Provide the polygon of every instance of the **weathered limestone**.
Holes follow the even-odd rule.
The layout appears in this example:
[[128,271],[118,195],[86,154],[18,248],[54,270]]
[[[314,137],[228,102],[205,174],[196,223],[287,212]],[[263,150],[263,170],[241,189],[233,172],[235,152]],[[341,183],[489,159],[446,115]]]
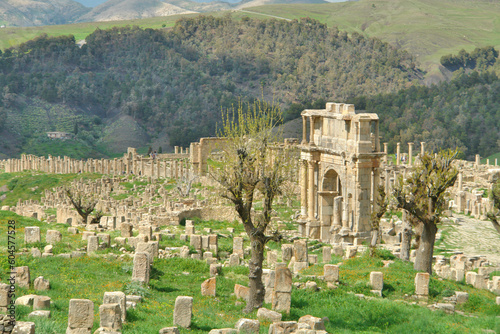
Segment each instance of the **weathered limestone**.
[[331,261],[331,253],[332,249],[333,248],[324,246],[322,249],[323,263],[327,263]]
[[191,235],[190,238],[190,245],[198,251],[201,251],[202,249],[202,236],[200,235]]
[[229,266],[238,266],[240,263],[240,258],[239,254],[234,253],[230,255],[229,260]]
[[295,240],[294,243],[294,253],[295,261],[298,262],[307,262],[308,260],[307,240]]
[[326,282],[335,283],[337,283],[339,280],[339,268],[337,265],[325,264],[324,267],[324,278]]
[[62,233],[56,230],[47,230],[46,237],[46,242],[49,244],[53,244],[61,241],[62,239]]
[[260,321],[267,322],[272,322],[281,321],[282,317],[282,314],[278,312],[274,311],[264,308],[259,308],[257,312],[257,317]]
[[456,300],[457,304],[467,303],[465,302],[467,302],[469,298],[469,294],[466,292],[455,291]]
[[215,276],[204,281],[201,285],[201,295],[204,296],[216,296],[216,280]]
[[210,264],[210,276],[213,277],[217,276],[220,272],[222,266],[221,264],[213,263],[214,264]]
[[99,249],[99,239],[96,235],[94,236],[88,236],[87,243],[87,253],[93,253]]
[[415,293],[418,298],[427,299],[429,294],[429,283],[430,275],[427,273],[417,273],[415,279]]
[[144,252],[135,253],[133,263],[134,267],[133,268],[132,280],[138,281],[146,285],[150,284],[149,283],[150,271],[149,254]]
[[274,289],[272,297],[272,309],[280,312],[284,312],[289,313],[291,304],[292,278],[292,274],[284,262],[276,264]]
[[14,271],[15,273],[15,282],[19,287],[28,288],[30,287],[30,271],[28,266],[24,266],[20,267],[16,267]]
[[7,307],[9,306],[11,299],[9,294],[10,290],[10,284],[0,283],[0,313],[4,313],[7,314]]
[[111,239],[109,234],[105,233],[98,233],[97,236],[99,239],[99,245],[100,245],[106,248],[109,248],[111,243]]
[[65,334],[90,334],[93,325],[94,315],[94,305],[92,301],[84,299],[71,299],[69,305],[68,326]]
[[234,291],[236,298],[241,299],[248,300],[250,291],[251,290],[247,287],[242,285],[236,284],[235,283]]
[[235,327],[237,329],[238,333],[247,334],[259,333],[260,328],[260,324],[258,320],[256,320],[243,318],[238,320]]
[[281,246],[282,254],[282,261],[284,262],[286,262],[290,261],[293,255],[293,249],[294,249],[292,244],[284,244]]
[[16,321],[16,324],[12,330],[11,334],[35,334],[35,323],[33,322],[26,322]]
[[193,297],[183,296],[179,296],[176,298],[174,310],[173,321],[174,325],[181,326],[179,327],[189,328],[191,324],[192,313],[193,301]]
[[370,275],[370,285],[372,288],[372,292],[376,293],[380,295],[383,289],[383,273],[381,272],[371,272]]
[[34,281],[34,287],[35,291],[40,291],[49,290],[50,288],[50,284],[49,280],[43,278],[45,277],[41,276],[39,277],[37,277]]
[[33,302],[33,310],[45,310],[50,308],[51,300],[51,298],[47,296],[40,296],[38,295],[34,297]]
[[106,304],[100,305],[99,309],[100,319],[100,327],[106,330],[116,331],[120,331],[122,328],[122,319],[121,308],[120,304],[116,303]]
[[120,226],[121,237],[128,238],[132,237],[133,235],[133,228],[132,224],[126,222],[122,222]]
[[191,235],[195,234],[195,230],[194,223],[192,220],[186,220],[185,229],[185,234],[187,235]]
[[121,318],[123,324],[126,320],[126,301],[127,301],[125,293],[124,293],[120,291],[117,291],[113,292],[105,292],[103,298],[103,304],[117,304],[120,306]]
[[325,330],[324,322],[321,318],[315,317],[311,315],[306,315],[299,318],[299,327],[302,322],[308,325],[309,325],[310,329],[315,331],[320,330]]
[[238,254],[239,257],[242,258],[244,257],[243,242],[243,238],[241,237],[234,237],[233,240],[233,254]]
[[26,244],[38,242],[41,242],[41,238],[40,227],[34,226],[30,227],[25,227],[25,242]]

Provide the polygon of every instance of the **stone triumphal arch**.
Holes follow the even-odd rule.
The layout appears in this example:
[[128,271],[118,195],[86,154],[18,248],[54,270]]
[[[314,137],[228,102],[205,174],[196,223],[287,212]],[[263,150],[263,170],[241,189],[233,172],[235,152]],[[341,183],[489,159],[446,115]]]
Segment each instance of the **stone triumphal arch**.
[[[379,132],[379,119],[377,114],[369,113],[356,113],[353,104],[327,103],[325,109],[314,110],[306,109],[301,113],[303,121],[303,136],[301,144],[300,178],[301,186],[301,216],[300,225],[303,235],[326,242],[337,241],[355,242],[368,238],[371,230],[370,219],[376,188],[379,183],[380,163],[385,153],[380,151]],[[309,130],[306,125],[309,121]],[[309,141],[306,133],[309,132]]]

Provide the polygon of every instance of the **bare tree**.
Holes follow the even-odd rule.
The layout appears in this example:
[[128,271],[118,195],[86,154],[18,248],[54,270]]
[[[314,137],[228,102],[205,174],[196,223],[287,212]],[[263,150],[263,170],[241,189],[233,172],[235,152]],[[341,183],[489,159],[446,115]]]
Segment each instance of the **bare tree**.
[[[72,204],[78,213],[82,218],[84,224],[88,224],[88,218],[94,210],[99,200],[90,198],[85,198],[82,194],[78,193],[75,194],[68,189],[66,189],[66,193]],[[95,216],[91,219],[90,224],[95,224],[100,222],[100,219],[103,215],[103,213],[99,211],[95,211]]]
[[421,270],[432,274],[432,260],[435,238],[442,215],[442,213],[446,206],[445,194],[447,189],[453,185],[457,179],[458,171],[452,164],[458,152],[448,150],[439,152],[436,158],[433,155],[425,154],[420,158],[420,163],[412,172],[405,182],[402,177],[394,188],[393,194],[397,202],[398,208],[404,209],[418,221],[418,225],[422,230],[420,241],[414,266],[415,270]]
[[193,174],[189,174],[191,175],[186,175],[181,178],[178,178],[176,185],[176,188],[178,192],[181,197],[188,197],[190,192],[191,191],[193,182],[195,182],[197,178],[197,176]]
[[497,181],[497,182],[493,184],[491,189],[490,198],[493,204],[493,211],[487,213],[488,218],[492,223],[499,234],[500,232],[500,224],[498,220],[498,218],[500,214],[500,180]]
[[[278,147],[274,144],[280,139],[280,133],[272,130],[281,120],[281,109],[277,106],[257,99],[253,104],[249,104],[245,107],[240,103],[237,110],[228,111],[223,117],[222,125],[219,135],[228,139],[221,148],[223,157],[221,167],[212,169],[211,174],[220,185],[222,189],[222,196],[232,202],[250,240],[251,248],[251,258],[249,264],[249,284],[250,294],[245,311],[249,312],[262,306],[264,300],[265,290],[262,280],[262,265],[264,257],[264,246],[269,240],[277,241],[281,240],[281,236],[276,230],[266,235],[266,230],[270,224],[273,202],[276,196],[281,194],[287,177],[287,169],[292,161],[286,151],[287,147]],[[256,210],[253,204],[257,197],[262,198],[262,209]],[[255,217],[251,212],[255,209]]]
[[375,256],[376,245],[380,242],[381,235],[380,226],[380,221],[384,214],[387,212],[388,202],[384,186],[380,184],[377,189],[377,196],[375,200],[375,210],[372,211],[371,217],[372,235],[372,239],[370,245],[370,255],[371,257]]

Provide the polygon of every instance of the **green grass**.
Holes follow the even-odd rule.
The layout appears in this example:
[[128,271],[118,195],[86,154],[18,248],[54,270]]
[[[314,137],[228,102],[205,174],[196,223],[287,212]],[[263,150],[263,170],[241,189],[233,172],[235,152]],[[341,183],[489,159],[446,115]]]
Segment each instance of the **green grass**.
[[3,201],[0,201],[0,205],[15,205],[19,200],[23,201],[32,199],[35,200],[40,200],[45,191],[46,190],[50,190],[55,187],[67,185],[72,181],[76,179],[94,179],[99,178],[103,175],[99,174],[84,173],[82,174],[62,174],[58,175],[39,172],[23,171],[24,172],[10,173],[4,173],[0,174],[0,187],[7,184],[9,191],[5,193],[6,197]]
[[[206,333],[214,328],[233,327],[240,317],[256,318],[256,312],[243,314],[244,303],[238,303],[233,294],[234,284],[248,285],[248,269],[244,267],[223,268],[222,273],[217,279],[217,297],[205,297],[200,295],[200,284],[208,277],[209,269],[207,264],[201,261],[177,258],[155,259],[151,274],[149,288],[142,288],[130,283],[132,259],[114,259],[94,256],[68,259],[58,257],[44,258],[33,258],[29,255],[21,255],[16,258],[17,266],[26,265],[30,267],[32,278],[43,276],[51,281],[51,290],[42,293],[52,298],[52,319],[34,319],[38,333],[64,333],[67,323],[69,300],[73,298],[91,299],[94,303],[94,332],[99,324],[98,309],[105,291],[123,291],[139,293],[145,295],[145,300],[134,309],[127,312],[127,322],[123,328],[123,333],[157,333],[160,328],[172,326],[174,302],[177,296],[193,296],[194,302],[192,326],[190,330],[180,329],[181,333]],[[306,314],[329,318],[325,329],[330,333],[481,333],[481,329],[500,330],[496,317],[500,312],[490,292],[473,288],[460,283],[432,278],[430,284],[431,302],[438,301],[456,290],[469,292],[469,302],[457,308],[462,311],[473,313],[477,318],[433,312],[424,307],[409,304],[406,296],[414,293],[414,272],[410,264],[397,260],[387,268],[383,267],[382,259],[393,258],[385,251],[380,251],[378,259],[364,256],[344,261],[340,268],[341,281],[337,289],[327,289],[325,282],[315,279],[322,290],[315,292],[293,288],[291,311],[289,315],[284,315],[284,320],[295,320]],[[0,211],[0,235],[5,236],[7,221],[13,218],[16,222],[17,249],[23,248],[23,234],[25,226],[40,226],[44,237],[47,228],[60,230],[63,234],[63,240],[54,253],[67,252],[82,245],[81,235],[70,235],[65,231],[67,226],[50,225],[5,211]],[[364,293],[370,295],[368,284],[370,271],[382,271],[384,275],[383,299],[359,299],[352,293]],[[194,225],[200,228],[207,225],[213,228],[237,227],[230,223],[197,221]],[[322,265],[314,265],[304,271],[305,275],[322,275]],[[30,310],[26,307],[17,307],[17,320],[25,321]],[[18,296],[32,293],[41,294],[32,289],[17,289]],[[0,251],[6,252],[6,237],[1,237],[0,242]],[[7,277],[7,270],[0,270],[0,280],[5,281]],[[267,333],[269,323],[261,327],[261,333]],[[342,259],[334,257],[331,263],[338,263]],[[2,269],[7,261],[2,256]],[[298,280],[304,282],[312,278],[303,278]],[[162,246],[170,244],[162,241]],[[119,232],[112,232],[113,237]],[[44,246],[43,242],[37,246]]]

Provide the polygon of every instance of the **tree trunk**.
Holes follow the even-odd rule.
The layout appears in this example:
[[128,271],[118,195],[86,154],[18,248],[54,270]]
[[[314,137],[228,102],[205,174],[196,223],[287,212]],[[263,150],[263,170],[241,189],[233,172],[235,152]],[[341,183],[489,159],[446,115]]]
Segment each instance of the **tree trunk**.
[[370,257],[374,257],[376,252],[376,247],[378,242],[379,236],[379,230],[375,229],[373,230],[372,231],[372,237],[370,245]]
[[409,261],[410,259],[411,240],[412,238],[412,229],[408,215],[410,215],[404,211],[403,214],[402,238],[401,243],[401,247],[400,256],[401,260],[405,261]]
[[415,262],[414,269],[420,271],[424,271],[432,275],[432,266],[433,250],[437,229],[436,225],[433,223],[422,224],[422,231],[419,248],[418,248]]
[[251,259],[249,263],[249,298],[244,312],[250,313],[254,309],[262,307],[265,295],[265,288],[262,279],[262,266],[264,258],[265,235],[257,233],[254,236],[250,236],[251,246]]

